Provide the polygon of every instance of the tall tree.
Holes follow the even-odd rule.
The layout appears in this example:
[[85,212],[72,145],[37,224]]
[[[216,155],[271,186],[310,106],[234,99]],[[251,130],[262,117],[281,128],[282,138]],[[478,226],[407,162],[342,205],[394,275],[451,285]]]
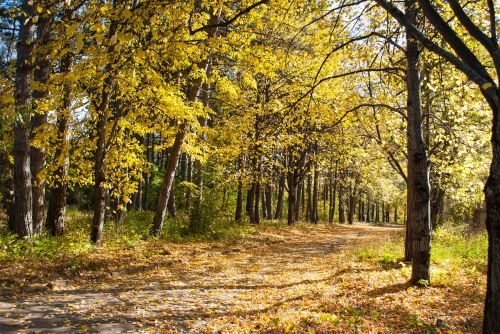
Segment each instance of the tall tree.
[[[492,113],[492,157],[488,179],[485,188],[485,194],[487,206],[487,216],[486,221],[489,243],[488,258],[487,290],[485,303],[483,329],[483,333],[495,333],[500,331],[500,90],[497,85],[500,80],[500,56],[497,32],[496,6],[493,0],[489,0],[480,4],[489,17],[489,30],[486,34],[479,25],[474,23],[474,19],[457,0],[449,0],[447,3],[458,20],[460,27],[456,28],[438,12],[435,5],[429,0],[417,0],[424,15],[441,38],[445,41],[448,48],[443,47],[436,43],[403,14],[396,6],[385,0],[376,0],[383,8],[408,30],[410,34],[426,48],[447,60],[477,85]],[[467,45],[458,28],[467,33],[472,39],[486,51],[489,59],[479,56],[480,51]],[[486,61],[490,61],[494,65],[496,74],[496,83],[486,66]]]
[[37,2],[25,0],[21,2],[21,11],[19,15],[19,35],[17,45],[16,80],[15,102],[16,106],[17,120],[14,129],[14,170],[13,174],[14,184],[14,211],[15,217],[14,224],[15,232],[24,237],[31,237],[33,234],[33,220],[32,211],[33,205],[32,182],[32,176],[30,166],[30,128],[31,124],[33,80],[33,56],[35,32],[35,19]]

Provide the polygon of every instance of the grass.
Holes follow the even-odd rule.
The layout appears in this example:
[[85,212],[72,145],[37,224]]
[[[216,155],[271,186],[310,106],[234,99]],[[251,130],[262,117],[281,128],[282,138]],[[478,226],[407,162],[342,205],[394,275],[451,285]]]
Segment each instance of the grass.
[[[93,245],[89,240],[92,218],[92,213],[69,207],[66,212],[66,228],[65,235],[61,237],[52,237],[45,234],[30,241],[19,238],[0,226],[0,260],[20,258],[45,259],[50,259],[60,256],[70,256],[83,255],[98,252],[104,252],[115,249],[132,249],[140,243],[158,240],[150,236],[149,231],[153,217],[153,211],[132,211],[127,213],[122,224],[115,223],[112,219],[108,219],[103,229],[103,243],[99,246]],[[255,232],[257,227],[251,225],[247,223],[237,223],[229,216],[220,215],[213,218],[209,223],[205,222],[200,231],[195,233],[189,229],[189,216],[179,211],[175,219],[170,217],[165,220],[163,232],[159,239],[169,242],[178,243],[184,243],[223,240],[228,241],[235,241]],[[263,221],[258,227],[261,231],[268,228],[287,227],[286,222],[272,221]],[[299,227],[305,224],[298,224]]]
[[[463,276],[467,276],[476,278],[485,274],[487,269],[487,258],[488,244],[486,231],[477,231],[471,230],[466,224],[458,224],[448,223],[437,228],[433,233],[431,247],[431,277],[433,285],[438,285],[449,286],[454,280],[459,279]],[[404,238],[395,238],[388,241],[382,244],[364,246],[357,251],[355,256],[358,260],[376,262],[386,269],[399,268],[404,272],[411,273],[411,264],[404,262]]]

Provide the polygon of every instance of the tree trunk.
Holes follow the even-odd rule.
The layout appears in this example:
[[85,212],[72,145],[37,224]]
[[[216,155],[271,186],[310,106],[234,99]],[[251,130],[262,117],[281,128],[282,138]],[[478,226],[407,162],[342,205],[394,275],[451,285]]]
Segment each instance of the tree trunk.
[[352,193],[349,198],[348,215],[348,222],[349,224],[353,224],[354,220],[354,216],[355,212],[356,202],[357,202],[355,197]]
[[[68,131],[70,114],[71,100],[71,87],[70,83],[64,83],[63,103],[57,115],[56,128],[57,126],[55,161],[57,167],[54,173],[54,185],[50,191],[50,195],[47,216],[47,225],[52,235],[56,236],[64,234],[65,226],[65,214],[67,194],[67,178],[69,159]],[[71,65],[73,60],[71,55],[67,54],[62,60],[61,69],[61,73],[69,73]]]
[[135,204],[134,206],[136,210],[142,211],[143,207],[142,205],[143,199],[142,201],[143,187],[143,178],[140,178],[138,181],[138,187],[137,192],[135,198]]
[[14,230],[20,237],[31,237],[33,234],[33,225],[32,206],[33,202],[32,191],[32,178],[30,166],[30,145],[29,141],[30,117],[32,109],[32,73],[33,67],[32,63],[34,34],[35,26],[33,21],[36,5],[34,1],[22,1],[22,9],[27,16],[20,15],[19,30],[19,38],[17,45],[16,78],[15,103],[17,119],[14,125],[14,141],[13,145],[14,161],[13,185],[14,193],[14,211],[15,215],[14,224]]
[[254,211],[255,209],[254,216],[254,224],[260,224],[260,212],[261,192],[261,186],[260,181],[257,181],[256,185],[255,186],[255,202]]
[[93,218],[91,234],[91,242],[98,244],[102,242],[102,232],[105,219],[106,203],[106,190],[103,186],[105,179],[106,160],[105,159],[106,131],[108,119],[107,112],[111,88],[113,79],[108,76],[102,90],[101,101],[98,110],[96,131],[97,139],[95,155],[94,172],[93,208]]
[[319,184],[318,186],[319,178],[319,173],[318,168],[314,168],[314,177],[313,182],[314,182],[313,186],[312,203],[311,221],[314,223],[318,223],[319,216],[318,211],[318,201],[319,193],[318,195]]
[[298,190],[297,187],[294,173],[290,170],[287,174],[288,190],[288,208],[287,221],[288,225],[292,225],[295,221],[295,216],[296,198]]
[[[193,180],[193,162],[191,156],[187,155],[187,182],[191,183]],[[186,188],[185,197],[185,209],[189,211],[191,204],[191,187]]]
[[163,180],[158,197],[158,201],[153,219],[153,225],[150,233],[155,236],[159,236],[162,232],[164,220],[166,215],[167,206],[171,191],[172,186],[174,179],[176,167],[181,151],[182,145],[186,136],[188,127],[184,120],[179,126],[166,166]]
[[[45,207],[45,180],[41,175],[46,163],[46,149],[44,146],[40,147],[31,146],[31,167],[32,181],[33,203],[33,233],[36,235],[41,235],[44,221]],[[33,99],[35,104],[39,101],[45,98],[48,94],[48,89],[44,86],[49,79],[51,71],[50,56],[45,52],[38,52],[35,58],[34,80],[40,87],[33,91]],[[50,17],[46,15],[40,15],[38,20],[37,31],[37,46],[46,48],[49,41],[49,31]],[[31,120],[31,139],[34,139],[38,130],[42,130],[47,121],[47,112],[40,113],[37,109]]]
[[492,149],[493,153],[489,176],[484,190],[486,201],[486,226],[488,234],[488,259],[487,286],[484,310],[483,333],[498,333],[500,330],[500,91],[497,90],[497,97],[495,103],[491,102],[493,114]]
[[278,187],[277,202],[276,206],[275,219],[280,220],[282,219],[283,204],[285,185],[286,177],[284,173],[280,175]]
[[330,176],[330,196],[329,203],[330,201],[329,210],[329,215],[328,220],[330,224],[333,223],[334,219],[335,210],[336,202],[335,203],[336,197],[337,188],[336,171],[335,173],[335,180],[332,181],[332,176]]
[[[144,180],[143,199],[144,201],[143,206],[144,210],[148,211],[149,207],[149,197],[151,178],[151,174],[149,171],[146,173],[144,173]],[[146,134],[144,138],[144,144],[146,147],[146,158],[147,162],[150,162],[151,148],[150,149],[151,136],[150,134]]]
[[363,222],[364,221],[363,214],[363,202],[360,194],[358,197],[358,220],[359,222]]
[[340,184],[339,191],[338,199],[339,205],[339,209],[338,207],[339,215],[339,222],[340,224],[344,224],[345,222],[345,214],[344,207],[345,203],[344,196],[344,187],[341,185]]
[[[181,155],[180,162],[180,172],[181,182],[186,182],[187,180],[188,166],[188,156],[187,152],[183,152]],[[183,186],[181,199],[179,202],[179,208],[181,209],[186,207],[185,202],[186,196],[187,198],[187,193],[184,187]]]
[[[193,166],[194,172],[194,183],[197,189],[195,198],[194,199],[193,207],[190,214],[190,225],[192,230],[199,232],[202,222],[202,216],[201,209],[202,211],[203,191],[203,166],[201,160],[196,159]],[[210,83],[203,83],[201,93],[201,101],[203,105],[207,108],[209,107],[210,87]],[[207,118],[203,117],[199,117],[198,121],[202,132],[203,129],[207,124]],[[211,58],[212,56],[210,54],[209,59],[207,66],[207,75],[209,75],[210,69]],[[206,133],[201,133],[200,137],[202,142],[206,141]]]
[[247,189],[246,204],[246,215],[250,216],[252,211],[253,211],[253,202],[254,200],[252,196],[253,196],[254,189],[252,188],[253,184],[252,182],[252,184],[248,190]]
[[444,190],[439,187],[435,187],[431,189],[431,222],[433,223],[432,228],[434,229],[441,224],[442,224],[442,214],[444,202],[445,193]]
[[14,208],[13,185],[12,168],[7,151],[0,153],[0,187],[1,191],[2,199],[1,203],[7,215],[7,226],[9,231],[15,231],[15,213]]
[[[304,211],[305,199],[305,193],[304,188],[305,186],[303,181],[297,185],[295,204],[295,220],[293,221],[299,221],[300,219],[301,211],[303,212]],[[302,209],[301,207],[302,204]]]
[[308,222],[312,222],[314,217],[312,209],[312,179],[311,175],[308,175],[307,180],[307,197],[306,212],[305,217],[306,215],[306,221]]
[[[412,239],[412,271],[411,282],[418,285],[429,281],[431,223],[430,218],[430,194],[429,173],[427,155],[423,137],[421,95],[419,61],[419,44],[407,31],[407,47],[406,51],[407,65],[407,84],[408,94],[407,98],[408,120],[407,132],[408,140],[408,170],[407,174],[408,180],[408,225]],[[417,10],[415,0],[405,0],[406,16],[413,24],[417,25]]]
[[322,195],[323,206],[323,210],[322,212],[324,217],[326,217],[327,213],[327,209],[326,207],[329,196],[329,187],[328,183],[324,182],[323,190]]
[[242,216],[242,204],[243,200],[242,187],[242,182],[241,175],[238,180],[238,186],[236,203],[235,222],[241,222]]
[[262,211],[262,215],[263,219],[267,219],[268,218],[267,214],[266,203],[266,196],[265,185],[263,186],[261,186],[261,194],[260,198],[261,198]]
[[203,195],[203,167],[201,162],[199,159],[195,159],[193,165],[193,184],[196,186],[196,190],[194,192],[193,205],[190,212],[189,222],[191,231],[195,232],[199,232],[201,227],[201,207]]
[[272,219],[273,215],[272,214],[272,205],[273,197],[272,199],[273,192],[273,188],[271,183],[267,183],[265,187],[265,191],[266,207],[267,219]]
[[172,184],[170,192],[170,194],[167,205],[167,209],[169,214],[172,218],[175,218],[176,216],[176,210],[175,191],[175,181],[173,181]]
[[255,206],[256,188],[256,184],[254,183],[253,182],[247,193],[247,207],[249,218],[251,224],[256,224],[255,217]]
[[[166,164],[164,179],[161,187],[153,221],[153,226],[151,232],[154,236],[159,236],[162,230],[166,207],[170,193],[171,186],[173,181],[177,164],[181,153],[181,149],[188,130],[187,122],[183,120],[177,132],[169,158]],[[196,102],[200,95],[200,91],[203,85],[203,78],[200,77],[193,80],[187,98],[189,102]],[[209,74],[212,58],[210,54],[200,63],[198,67],[204,69],[205,74]],[[220,10],[217,15],[212,15],[210,22],[212,24],[219,22],[220,16]],[[208,38],[212,38],[216,35],[217,27],[212,27],[208,33]]]

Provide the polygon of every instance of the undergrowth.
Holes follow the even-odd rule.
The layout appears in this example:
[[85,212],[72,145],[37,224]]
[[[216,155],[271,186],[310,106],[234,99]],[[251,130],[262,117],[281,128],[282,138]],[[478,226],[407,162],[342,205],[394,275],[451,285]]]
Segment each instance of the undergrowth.
[[[470,276],[479,277],[487,272],[487,256],[488,244],[486,231],[482,231],[472,230],[468,225],[460,224],[447,223],[433,231],[431,247],[431,280],[433,285],[443,285],[447,286],[453,284],[453,280],[465,275]],[[375,262],[387,269],[399,269],[405,272],[409,275],[411,271],[411,264],[404,261],[404,238],[388,239],[384,244],[373,244],[364,246],[357,250],[355,256],[358,260]]]
[[[65,235],[61,237],[53,237],[46,234],[31,240],[20,239],[15,235],[8,232],[6,228],[0,228],[0,259],[20,257],[32,257],[49,259],[59,255],[76,255],[99,251],[105,251],[115,248],[132,248],[142,242],[157,239],[149,236],[149,229],[153,216],[153,212],[132,211],[127,214],[123,223],[119,225],[109,218],[104,227],[102,245],[96,246],[89,242],[89,235],[92,217],[90,212],[84,212],[68,207],[66,218],[66,228]],[[189,229],[187,216],[181,214],[176,218],[169,218],[165,221],[164,230],[160,239],[170,242],[186,242],[216,240],[225,240],[238,239],[253,231],[254,227],[247,224],[238,224],[225,217],[215,220],[208,226],[198,233],[192,233]]]
[[[25,257],[44,259],[50,259],[60,255],[69,256],[88,254],[92,252],[105,252],[116,248],[131,249],[142,243],[157,240],[158,238],[151,237],[149,231],[153,217],[153,211],[132,211],[127,213],[123,223],[119,224],[108,218],[103,231],[103,243],[99,246],[93,245],[89,240],[92,218],[92,213],[69,207],[66,213],[66,230],[63,237],[53,237],[45,234],[32,240],[20,239],[0,225],[0,260]],[[215,217],[209,224],[205,224],[202,229],[196,232],[191,231],[189,227],[189,217],[181,212],[180,211],[175,219],[170,217],[165,220],[163,232],[159,239],[168,242],[181,243],[223,240],[228,241],[237,240],[256,231],[256,227],[246,223],[236,223],[231,217],[222,215]],[[288,226],[283,222],[273,221],[264,221],[257,228],[264,230],[269,228],[284,227]]]

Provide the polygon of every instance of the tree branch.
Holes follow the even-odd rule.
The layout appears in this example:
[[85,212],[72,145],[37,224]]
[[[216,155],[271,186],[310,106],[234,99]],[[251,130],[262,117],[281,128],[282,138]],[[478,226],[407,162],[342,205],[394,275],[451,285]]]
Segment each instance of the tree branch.
[[234,22],[240,17],[248,13],[255,8],[263,4],[265,4],[269,2],[269,0],[260,0],[237,13],[233,17],[226,21],[213,24],[208,24],[194,30],[191,29],[191,25],[188,26],[189,31],[190,35],[193,35],[197,33],[202,31],[206,31],[208,29],[228,26]]
[[[481,86],[487,83],[491,83],[496,90],[496,85],[492,79],[484,69],[480,63],[479,66],[483,69],[479,71],[475,68],[464,61],[458,52],[459,58],[441,47],[426,36],[416,27],[408,21],[404,14],[396,7],[386,0],[374,0],[383,8],[395,19],[409,31],[413,37],[417,39],[423,46],[432,52],[444,58],[467,76],[473,82]],[[453,35],[458,38],[453,30],[452,31]],[[458,43],[463,43],[459,38]],[[426,0],[418,0],[422,2],[426,2]],[[473,58],[477,60],[473,54]],[[441,20],[443,19],[438,15]],[[431,9],[433,10],[432,4]]]
[[473,37],[483,45],[488,51],[488,52],[492,53],[495,47],[490,38],[477,27],[466,13],[460,4],[457,0],[447,0],[449,4],[455,15],[459,21],[466,29],[470,34]]

